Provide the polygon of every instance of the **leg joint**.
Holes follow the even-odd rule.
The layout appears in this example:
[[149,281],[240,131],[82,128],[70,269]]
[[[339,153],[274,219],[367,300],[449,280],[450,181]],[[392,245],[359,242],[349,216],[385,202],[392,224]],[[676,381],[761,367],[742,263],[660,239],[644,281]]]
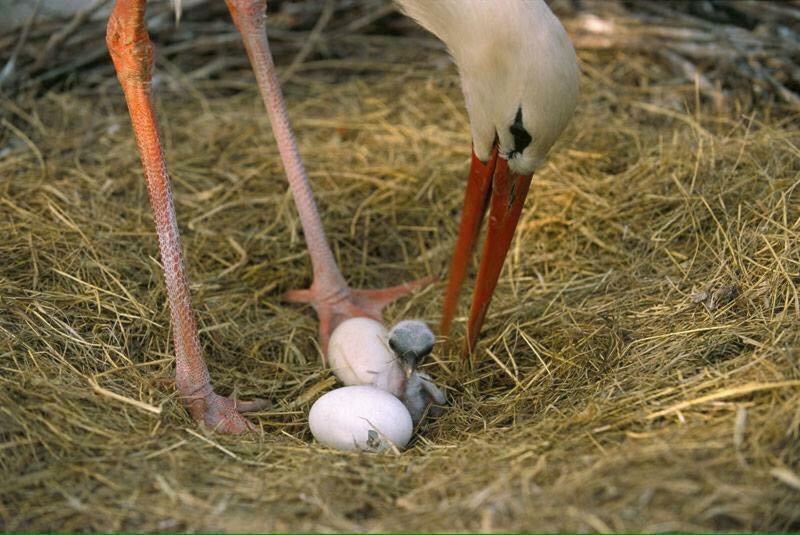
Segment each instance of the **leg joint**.
[[248,31],[257,30],[262,30],[265,26],[267,0],[225,0],[234,22],[241,33],[244,34]]
[[107,45],[119,78],[123,84],[127,81],[134,81],[149,82],[151,78],[154,47],[147,32],[144,17],[145,0],[118,0],[109,18],[106,36]]

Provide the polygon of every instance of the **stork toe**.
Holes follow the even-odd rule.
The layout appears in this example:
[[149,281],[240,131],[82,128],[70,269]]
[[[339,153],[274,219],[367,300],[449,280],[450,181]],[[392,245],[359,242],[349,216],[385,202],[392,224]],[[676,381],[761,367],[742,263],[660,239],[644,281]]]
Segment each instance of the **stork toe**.
[[258,427],[242,416],[242,413],[258,411],[268,407],[271,402],[261,399],[255,399],[247,401],[242,401],[229,397],[218,395],[212,391],[185,402],[189,411],[197,422],[214,431],[227,434],[240,434],[250,431],[257,431]]
[[366,317],[382,322],[383,309],[395,301],[407,295],[425,287],[435,281],[435,277],[428,276],[391,287],[379,289],[352,289],[348,287],[331,289],[313,285],[308,289],[298,289],[287,291],[283,296],[284,301],[291,303],[313,305],[319,321],[319,337],[321,346],[323,363],[327,364],[327,354],[328,342],[332,333],[340,323],[350,318],[359,317]]

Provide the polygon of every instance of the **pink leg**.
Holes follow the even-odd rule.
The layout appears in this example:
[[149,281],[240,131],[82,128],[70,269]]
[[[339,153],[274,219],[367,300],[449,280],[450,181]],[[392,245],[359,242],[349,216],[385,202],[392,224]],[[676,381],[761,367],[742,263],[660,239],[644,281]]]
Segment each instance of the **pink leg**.
[[153,47],[145,28],[144,13],[146,0],[117,0],[108,22],[107,42],[128,106],[143,166],[156,225],[168,296],[176,357],[176,383],[184,403],[195,420],[221,432],[240,433],[255,427],[241,416],[240,412],[262,408],[266,403],[259,400],[251,402],[239,402],[215,394],[212,388],[208,371],[202,356],[196,325],[191,305],[188,282],[183,261],[170,184],[157,127],[157,122],[150,95],[150,84],[153,59]]
[[291,126],[270,51],[266,34],[266,0],[226,0],[233,19],[242,36],[268,114],[299,215],[312,262],[313,282],[309,289],[289,291],[285,297],[290,302],[309,303],[314,306],[320,321],[320,337],[324,361],[330,334],[340,322],[350,317],[365,316],[381,321],[382,309],[395,300],[434,281],[431,277],[390,288],[378,290],[350,290],[337,265],[327,241]]

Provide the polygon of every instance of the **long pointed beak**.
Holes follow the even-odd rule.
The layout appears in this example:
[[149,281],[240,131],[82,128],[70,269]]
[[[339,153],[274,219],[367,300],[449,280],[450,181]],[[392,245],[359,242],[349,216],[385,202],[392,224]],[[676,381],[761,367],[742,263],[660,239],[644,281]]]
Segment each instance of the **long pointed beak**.
[[466,272],[489,201],[492,180],[498,158],[496,149],[494,149],[488,161],[484,163],[473,152],[470,170],[466,188],[459,231],[451,262],[444,302],[443,311],[440,327],[440,333],[446,337],[449,333],[458,303],[459,294],[465,277]]
[[406,379],[409,379],[413,375],[416,370],[416,362],[410,362],[403,358],[402,366],[402,370]]
[[442,324],[442,333],[446,334],[452,321],[459,292],[484,214],[489,205],[489,219],[486,239],[484,243],[467,326],[467,338],[464,352],[466,357],[474,349],[520,217],[532,178],[532,174],[519,174],[508,169],[508,160],[494,153],[488,163],[476,165],[474,154],[459,233],[451,265]]

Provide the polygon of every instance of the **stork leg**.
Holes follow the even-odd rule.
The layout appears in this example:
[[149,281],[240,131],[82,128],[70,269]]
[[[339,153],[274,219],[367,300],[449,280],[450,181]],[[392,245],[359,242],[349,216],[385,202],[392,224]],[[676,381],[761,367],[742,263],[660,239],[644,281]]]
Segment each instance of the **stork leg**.
[[240,433],[255,427],[239,413],[262,408],[267,403],[263,401],[240,402],[218,395],[213,391],[208,370],[203,359],[194,316],[191,306],[189,286],[183,259],[171,188],[157,126],[157,121],[150,93],[150,86],[153,61],[153,47],[146,30],[144,16],[146,0],[117,0],[108,22],[107,43],[128,107],[141,158],[156,226],[168,297],[176,357],[176,384],[184,403],[195,420],[215,430],[230,433]]
[[284,298],[290,302],[313,304],[320,322],[320,338],[324,362],[330,335],[337,325],[348,318],[362,316],[381,321],[383,308],[399,298],[432,282],[431,276],[390,288],[374,290],[355,290],[349,288],[336,263],[325,234],[289,120],[285,103],[274,66],[266,33],[266,0],[226,0],[231,15],[243,39],[272,128],[299,215],[312,263],[313,281],[309,289],[288,291]]

